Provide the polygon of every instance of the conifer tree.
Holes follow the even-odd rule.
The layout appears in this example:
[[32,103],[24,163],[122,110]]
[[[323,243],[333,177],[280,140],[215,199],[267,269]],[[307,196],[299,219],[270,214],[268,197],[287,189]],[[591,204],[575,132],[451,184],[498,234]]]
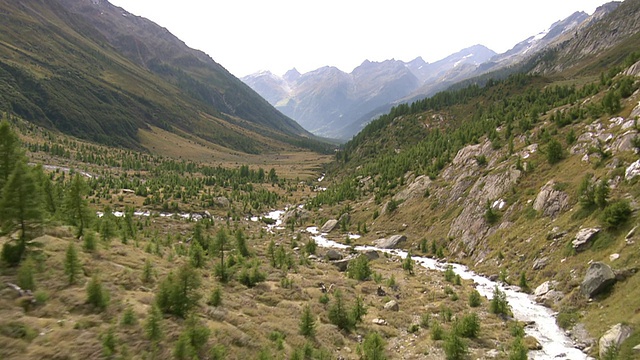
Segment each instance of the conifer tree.
[[102,311],[106,308],[109,302],[109,295],[107,291],[103,289],[102,284],[100,280],[97,275],[94,275],[91,280],[88,284],[86,289],[87,297],[87,302],[95,308]]
[[386,360],[387,358],[384,352],[385,343],[382,337],[376,332],[370,332],[365,338],[363,345],[363,351],[364,359],[369,360]]
[[313,337],[315,334],[315,322],[313,314],[309,305],[306,305],[303,310],[303,311],[299,326],[300,330],[300,334],[306,337]]
[[115,227],[115,220],[110,206],[106,205],[103,210],[103,215],[101,219],[100,226],[100,232],[101,240],[107,245],[115,235],[116,232]]
[[25,261],[22,262],[18,270],[17,277],[17,285],[24,289],[32,290],[32,291],[36,289],[36,285],[34,277],[35,267],[33,258],[30,256],[28,256]]
[[224,261],[224,252],[226,247],[227,239],[227,235],[225,229],[221,228],[216,235],[216,239],[214,249],[218,254],[220,258],[220,262],[216,267],[216,275],[222,283],[229,281],[225,262]]
[[152,304],[149,311],[145,325],[145,332],[147,337],[152,343],[155,348],[158,342],[162,339],[163,335],[162,324],[162,314],[160,310],[156,304]]
[[236,244],[236,248],[239,253],[244,257],[249,257],[250,255],[246,242],[246,238],[242,230],[238,229],[235,233]]
[[5,119],[0,124],[0,190],[4,187],[13,171],[15,166],[19,162],[22,155],[18,136],[14,133],[9,124]]
[[75,246],[73,242],[70,242],[67,248],[66,252],[64,265],[65,275],[67,275],[69,285],[73,284],[77,281],[77,276],[80,272],[81,266]]
[[144,264],[142,278],[143,283],[148,284],[152,283],[154,279],[154,273],[153,266],[151,261],[148,257],[145,261],[145,266]]
[[70,182],[65,194],[65,208],[68,220],[71,224],[77,228],[77,238],[80,238],[84,234],[84,230],[89,224],[91,218],[87,201],[85,197],[88,191],[88,187],[81,175],[77,172]]
[[2,197],[0,201],[0,219],[4,234],[17,230],[21,231],[16,244],[8,242],[3,245],[2,254],[3,260],[12,266],[17,265],[22,259],[28,247],[36,245],[30,241],[35,235],[40,228],[42,221],[42,214],[40,206],[40,190],[36,183],[31,171],[28,167],[25,161],[19,161],[15,166],[4,187],[2,193]]

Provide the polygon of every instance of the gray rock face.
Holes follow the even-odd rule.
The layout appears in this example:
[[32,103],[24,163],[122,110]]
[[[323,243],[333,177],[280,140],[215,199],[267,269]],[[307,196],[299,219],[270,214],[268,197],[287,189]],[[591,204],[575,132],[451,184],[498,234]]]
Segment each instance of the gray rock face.
[[534,263],[532,268],[534,269],[532,270],[539,270],[545,267],[548,263],[548,258],[546,257],[542,257],[544,258],[537,259]]
[[399,245],[407,240],[407,237],[404,235],[393,235],[392,237],[379,239],[374,241],[375,246],[380,248],[389,249],[394,249],[398,247]]
[[419,198],[423,198],[426,191],[431,183],[431,181],[428,176],[422,175],[416,178],[411,184],[401,191],[394,195],[393,199],[397,201],[404,201],[410,199]]
[[391,300],[384,305],[384,309],[386,310],[393,311],[399,311],[399,305],[396,300]]
[[616,277],[610,266],[600,262],[593,262],[587,270],[583,281],[580,287],[582,293],[589,298],[591,298],[603,292],[616,282]]
[[298,220],[303,222],[307,221],[310,217],[311,213],[307,210],[296,207],[288,211],[283,215],[282,220],[283,224],[287,224],[291,222],[292,221],[298,221]]
[[581,251],[585,249],[589,241],[592,240],[595,235],[600,232],[600,228],[584,228],[579,230],[571,244],[576,251]]
[[327,251],[326,256],[328,260],[332,261],[341,260],[344,258],[343,254],[334,249],[331,249]]
[[629,180],[639,175],[640,175],[640,160],[637,160],[628,167],[625,171],[625,180]]
[[555,189],[556,183],[553,179],[542,187],[533,204],[533,207],[536,211],[541,212],[546,216],[554,218],[555,217],[568,208],[568,202],[569,198],[568,194],[563,191],[557,190]]
[[609,347],[614,346],[617,348],[628,338],[632,335],[633,331],[631,327],[618,323],[612,327],[600,338],[599,343],[599,354],[600,358],[603,358],[605,353]]
[[536,297],[540,297],[546,294],[554,288],[554,284],[550,281],[546,281],[540,285],[534,290],[534,294]]
[[334,219],[330,219],[321,227],[320,232],[323,233],[329,233],[334,230],[338,223],[338,220]]

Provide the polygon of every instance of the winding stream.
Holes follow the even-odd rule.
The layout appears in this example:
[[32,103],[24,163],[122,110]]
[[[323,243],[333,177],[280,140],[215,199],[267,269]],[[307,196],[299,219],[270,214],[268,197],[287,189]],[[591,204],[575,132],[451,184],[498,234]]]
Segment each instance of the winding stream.
[[[560,359],[583,360],[589,360],[593,359],[575,347],[571,339],[565,335],[564,331],[557,326],[554,312],[550,309],[535,302],[533,296],[515,290],[477,274],[470,270],[465,266],[459,264],[439,262],[431,258],[411,255],[417,264],[428,269],[444,271],[448,264],[452,266],[455,273],[463,279],[472,280],[476,285],[478,292],[489,299],[493,297],[494,286],[498,286],[505,294],[514,316],[517,320],[526,322],[533,321],[533,324],[525,327],[526,334],[535,337],[542,346],[542,350],[529,352],[529,359],[542,360]],[[316,227],[310,227],[306,229],[319,246],[343,249],[349,248],[350,246],[327,239],[325,234],[320,233]],[[385,249],[369,246],[355,246],[356,251],[376,250],[380,252],[389,253],[406,259],[407,251],[391,249]],[[266,216],[276,220],[276,222],[271,229],[276,228],[281,225],[281,217],[284,211],[273,211]]]

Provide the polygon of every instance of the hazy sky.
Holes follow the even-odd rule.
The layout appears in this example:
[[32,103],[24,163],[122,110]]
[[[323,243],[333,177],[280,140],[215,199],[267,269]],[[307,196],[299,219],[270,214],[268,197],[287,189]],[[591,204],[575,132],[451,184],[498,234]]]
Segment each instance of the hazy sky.
[[607,0],[541,0],[525,2],[521,0],[397,0],[389,1],[367,0],[179,0],[108,0],[113,4],[121,7],[130,12],[147,18],[166,28],[193,48],[204,51],[238,78],[260,70],[269,70],[279,75],[294,67],[303,73],[329,64],[349,73],[365,60],[381,61],[393,58],[407,62],[421,55],[428,62],[436,61],[469,46],[482,44],[499,53],[506,51],[519,42],[546,29],[554,22],[565,18],[577,11],[584,11],[590,14]]

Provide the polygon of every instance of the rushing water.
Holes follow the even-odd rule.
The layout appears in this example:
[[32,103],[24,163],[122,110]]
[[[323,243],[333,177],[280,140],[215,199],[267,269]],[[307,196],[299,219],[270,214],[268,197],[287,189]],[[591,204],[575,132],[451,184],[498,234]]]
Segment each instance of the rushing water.
[[[455,273],[463,279],[474,281],[477,289],[480,294],[491,300],[495,286],[504,292],[515,318],[520,321],[533,321],[533,324],[525,327],[525,332],[538,340],[542,346],[542,350],[529,352],[529,358],[542,360],[557,359],[586,360],[591,358],[573,346],[573,342],[565,335],[564,331],[557,326],[554,314],[552,310],[535,302],[532,296],[502,285],[477,274],[460,264],[451,264],[437,261],[431,258],[411,255],[416,263],[428,269],[444,271],[448,265],[452,266]],[[325,235],[320,233],[316,227],[309,227],[307,230],[319,246],[346,249],[350,246],[327,239]],[[395,255],[406,259],[407,251],[383,249],[370,246],[357,246],[353,249],[359,251],[374,250]]]

